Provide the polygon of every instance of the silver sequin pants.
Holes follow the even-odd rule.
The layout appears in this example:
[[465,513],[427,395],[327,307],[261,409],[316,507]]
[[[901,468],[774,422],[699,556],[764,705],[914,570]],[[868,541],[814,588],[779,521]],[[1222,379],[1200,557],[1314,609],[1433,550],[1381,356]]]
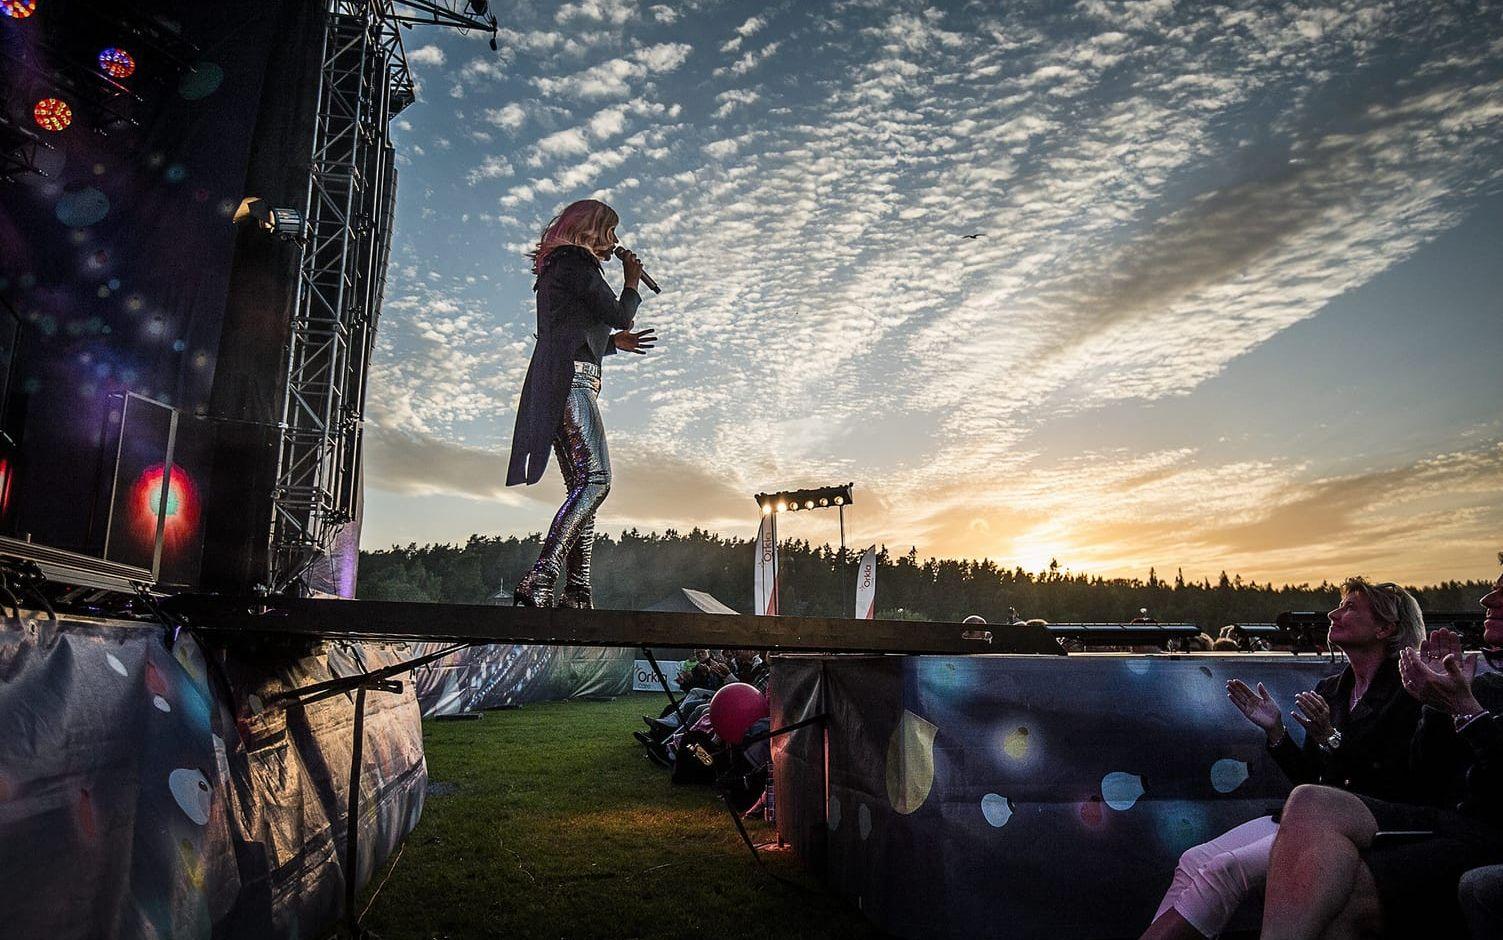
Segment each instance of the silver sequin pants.
[[567,586],[571,593],[589,591],[595,513],[610,491],[611,475],[605,432],[598,405],[601,377],[600,366],[577,362],[560,425],[553,442],[555,456],[562,472],[568,492],[544,539],[536,568],[540,575],[557,577],[567,567]]

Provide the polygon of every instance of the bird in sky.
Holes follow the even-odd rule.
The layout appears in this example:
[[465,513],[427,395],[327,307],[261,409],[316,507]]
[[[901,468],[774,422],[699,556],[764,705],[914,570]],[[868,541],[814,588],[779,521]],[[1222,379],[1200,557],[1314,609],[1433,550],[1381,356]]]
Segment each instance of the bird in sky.
[[962,235],[962,239],[975,239],[980,237],[984,237],[985,233],[977,233],[973,234]]

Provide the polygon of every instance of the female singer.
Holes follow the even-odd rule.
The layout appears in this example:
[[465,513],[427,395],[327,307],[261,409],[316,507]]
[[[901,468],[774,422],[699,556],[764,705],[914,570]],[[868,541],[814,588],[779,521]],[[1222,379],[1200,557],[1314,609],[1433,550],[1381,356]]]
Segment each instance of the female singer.
[[[591,608],[590,565],[595,513],[609,491],[611,475],[604,431],[597,401],[601,383],[601,358],[620,350],[643,354],[656,342],[652,329],[631,331],[640,296],[637,290],[643,267],[634,253],[616,247],[617,213],[603,202],[587,198],[570,204],[548,223],[531,255],[537,298],[537,341],[522,390],[513,437],[507,485],[534,484],[544,475],[550,444],[557,457],[568,492],[543,541],[539,558],[514,589],[515,606]],[[610,290],[600,266],[615,253],[621,260],[625,282],[619,298]],[[560,591],[559,578],[567,568],[567,576]]]

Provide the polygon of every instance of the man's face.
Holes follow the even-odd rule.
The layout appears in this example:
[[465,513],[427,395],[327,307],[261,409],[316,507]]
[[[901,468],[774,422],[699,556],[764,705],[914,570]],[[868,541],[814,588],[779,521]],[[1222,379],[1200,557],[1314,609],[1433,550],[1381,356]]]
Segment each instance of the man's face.
[[1493,590],[1483,597],[1480,602],[1486,612],[1484,624],[1484,640],[1491,647],[1503,647],[1503,576],[1500,576],[1494,586]]

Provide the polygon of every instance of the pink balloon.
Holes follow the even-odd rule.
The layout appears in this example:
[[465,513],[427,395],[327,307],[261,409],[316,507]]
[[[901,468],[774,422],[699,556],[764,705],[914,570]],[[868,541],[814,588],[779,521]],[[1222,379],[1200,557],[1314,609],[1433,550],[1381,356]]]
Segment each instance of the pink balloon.
[[748,729],[761,718],[768,717],[770,712],[768,700],[764,694],[755,687],[746,683],[731,683],[718,690],[712,698],[709,708],[710,723],[718,736],[730,744],[739,745],[745,737]]

